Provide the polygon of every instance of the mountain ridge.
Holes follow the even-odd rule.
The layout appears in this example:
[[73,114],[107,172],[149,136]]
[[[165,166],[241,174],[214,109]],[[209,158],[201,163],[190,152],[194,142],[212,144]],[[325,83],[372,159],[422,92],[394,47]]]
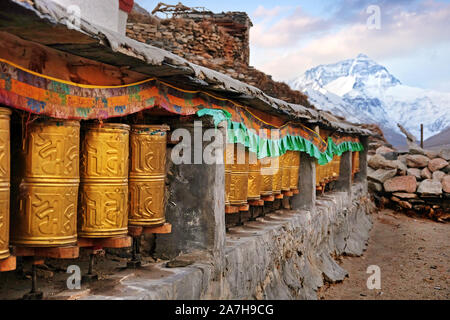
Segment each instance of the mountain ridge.
[[385,68],[364,54],[359,54],[356,58],[343,60],[335,63],[320,65],[308,70],[301,76],[289,82],[290,86],[307,94],[311,103],[322,109],[327,110],[345,117],[352,122],[375,123],[382,127],[388,141],[394,145],[405,145],[405,140],[397,127],[397,122],[401,124],[416,136],[420,136],[420,123],[424,123],[424,135],[425,139],[437,134],[450,125],[450,93],[446,93],[423,89],[405,85]]

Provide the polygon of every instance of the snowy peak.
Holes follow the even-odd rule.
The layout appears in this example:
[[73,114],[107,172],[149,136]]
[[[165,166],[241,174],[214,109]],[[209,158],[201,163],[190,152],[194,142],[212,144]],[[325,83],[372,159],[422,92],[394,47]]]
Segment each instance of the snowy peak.
[[[342,61],[333,64],[321,65],[306,71],[304,75],[291,82],[292,87],[307,87],[316,89],[328,87],[334,94],[342,95],[354,89],[362,88],[366,86],[373,88],[385,88],[401,84],[399,80],[389,73],[385,67],[380,65],[364,54],[360,54],[355,58]],[[332,91],[335,87],[338,91]]]
[[305,92],[309,97],[311,102],[321,109],[329,110],[353,120],[357,119],[361,122],[372,123],[377,123],[390,132],[399,132],[396,123],[400,123],[418,137],[419,131],[419,124],[423,122],[425,129],[425,138],[438,133],[450,124],[450,94],[431,91],[404,85],[383,66],[379,64],[364,54],[359,54],[356,58],[344,60],[336,63],[317,66],[307,71],[301,76],[290,82],[292,88]]

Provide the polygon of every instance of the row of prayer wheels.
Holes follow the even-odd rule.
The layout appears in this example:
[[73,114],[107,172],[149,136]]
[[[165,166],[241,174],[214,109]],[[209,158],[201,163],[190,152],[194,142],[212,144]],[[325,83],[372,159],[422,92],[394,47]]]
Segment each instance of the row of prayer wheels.
[[[10,175],[9,156],[10,149],[9,110],[0,107],[0,199],[1,203],[0,220],[0,260],[8,257],[9,237],[12,245],[35,247],[56,247],[74,245],[77,241],[77,237],[94,238],[103,238],[127,235],[128,225],[145,226],[157,226],[165,223],[164,200],[167,126],[137,125],[130,126],[116,123],[94,124],[81,127],[78,121],[55,120],[55,119],[36,121],[27,127],[23,143],[19,146],[13,145],[13,154],[18,153],[13,166],[13,181],[11,181],[11,215],[9,208],[9,179]],[[11,235],[7,234],[11,228]],[[11,218],[9,227],[9,214]]]
[[297,190],[298,186],[300,159],[300,152],[288,151],[280,157],[257,159],[256,154],[249,151],[238,144],[227,144],[224,152],[225,162],[225,204],[228,206],[238,206],[245,205],[252,200],[260,200],[262,196],[269,196],[281,194],[284,191]]
[[330,182],[331,181],[338,179],[340,172],[340,161],[341,157],[335,155],[332,160],[328,163],[324,165],[322,165],[316,164],[316,186],[324,185],[325,184]]

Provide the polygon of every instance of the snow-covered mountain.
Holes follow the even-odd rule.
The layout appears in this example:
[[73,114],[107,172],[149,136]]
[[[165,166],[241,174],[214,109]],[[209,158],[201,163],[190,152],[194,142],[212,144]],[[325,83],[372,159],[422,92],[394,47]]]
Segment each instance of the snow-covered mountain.
[[405,139],[398,129],[397,123],[401,124],[417,137],[420,138],[420,123],[424,124],[424,139],[439,133],[450,125],[450,93],[438,92],[404,85],[383,66],[377,63],[364,54],[360,54],[354,59],[350,59],[327,65],[320,65],[307,71],[303,75],[289,83],[292,88],[299,90],[308,95],[310,102],[320,109],[329,110],[354,122],[376,123],[381,126],[387,139],[394,145],[405,145]]

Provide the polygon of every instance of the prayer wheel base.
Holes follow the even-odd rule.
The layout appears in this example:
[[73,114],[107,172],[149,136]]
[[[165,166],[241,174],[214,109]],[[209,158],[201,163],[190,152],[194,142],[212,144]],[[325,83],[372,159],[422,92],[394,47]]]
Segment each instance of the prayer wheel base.
[[8,258],[4,259],[0,259],[0,272],[5,272],[12,271],[16,269],[16,257],[14,256],[9,256]]
[[103,231],[99,230],[86,232],[79,232],[78,236],[81,238],[98,239],[96,238],[101,239],[117,237],[126,236],[128,233],[128,228],[124,228],[124,229],[111,230]]
[[124,235],[116,237],[100,238],[94,238],[80,237],[77,244],[79,247],[86,248],[94,247],[97,248],[124,248],[131,247],[132,243],[132,238],[126,235],[122,236]]
[[129,220],[128,222],[130,226],[152,227],[158,227],[164,225],[166,222],[165,218],[160,218],[162,219],[157,219],[150,221],[148,220],[142,221],[130,219]]
[[147,227],[137,226],[129,226],[129,235],[133,237],[137,237],[143,234],[170,234],[172,231],[172,226],[171,224],[167,222],[160,226]]
[[77,244],[77,238],[71,236],[70,238],[48,239],[39,239],[35,238],[31,239],[15,239],[11,241],[12,245],[20,247],[39,248],[50,248],[69,247]]
[[0,260],[3,260],[8,258],[9,256],[10,258],[10,254],[9,249],[8,251],[4,251],[0,252]]
[[19,247],[15,247],[14,252],[16,256],[27,257],[53,258],[54,259],[75,259],[79,257],[79,247],[75,246],[67,246],[69,247],[47,248],[41,248]]

